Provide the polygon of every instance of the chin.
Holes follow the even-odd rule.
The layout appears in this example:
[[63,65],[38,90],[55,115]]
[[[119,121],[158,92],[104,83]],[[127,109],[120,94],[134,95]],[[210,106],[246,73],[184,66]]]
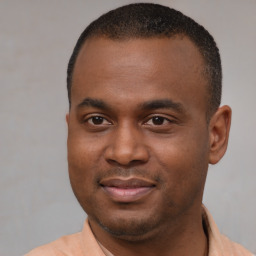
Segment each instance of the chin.
[[146,217],[148,218],[130,217],[125,218],[123,217],[117,217],[109,219],[96,219],[96,221],[100,227],[113,236],[117,238],[122,239],[128,241],[137,241],[144,240],[150,238],[151,234],[156,230],[159,225],[158,221],[154,218],[149,218],[149,216]]

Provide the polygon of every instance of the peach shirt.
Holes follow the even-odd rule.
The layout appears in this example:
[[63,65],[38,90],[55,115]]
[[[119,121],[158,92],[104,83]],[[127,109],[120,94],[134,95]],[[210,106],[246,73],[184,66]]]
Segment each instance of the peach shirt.
[[[64,236],[55,241],[45,245],[37,248],[33,250],[24,256],[91,256],[113,256],[108,250],[98,243],[93,234],[91,230],[88,221],[86,219],[82,232],[77,233],[70,235]],[[209,252],[208,256],[252,256],[254,255],[240,245],[231,241],[226,237],[220,233],[212,217],[208,211],[204,206],[203,208],[203,218],[206,229],[207,228],[209,244]]]

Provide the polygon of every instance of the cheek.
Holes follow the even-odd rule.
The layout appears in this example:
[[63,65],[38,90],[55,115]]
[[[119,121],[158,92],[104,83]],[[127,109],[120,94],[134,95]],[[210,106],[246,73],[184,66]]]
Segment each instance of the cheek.
[[68,145],[68,162],[73,165],[82,168],[86,168],[98,162],[103,150],[102,145],[102,138],[96,135],[94,136],[90,136],[86,135],[83,131],[79,131],[71,132],[69,133],[67,147]]
[[99,143],[94,139],[89,139],[81,135],[77,132],[78,133],[70,133],[68,137],[68,144],[67,142],[68,150],[68,156],[69,174],[71,183],[73,190],[77,190],[75,194],[80,193],[82,194],[83,191],[92,190],[95,183],[93,183],[95,170],[99,163],[100,154],[101,148],[100,150]]
[[208,167],[207,148],[207,135],[201,134],[201,136],[197,136],[194,134],[188,134],[182,136],[164,140],[160,144],[155,141],[153,143],[156,160],[163,170],[162,174],[165,181],[165,187],[166,195],[175,198],[175,202],[181,202],[190,196],[195,196],[200,191],[201,193],[203,189]]
[[77,199],[82,207],[86,212],[90,212],[90,210],[94,204],[95,199],[94,196],[97,190],[97,185],[95,181],[95,174],[98,167],[98,157],[97,152],[99,151],[98,147],[98,143],[89,143],[85,136],[78,136],[78,134],[69,134],[68,141],[68,161],[70,182],[74,193]]

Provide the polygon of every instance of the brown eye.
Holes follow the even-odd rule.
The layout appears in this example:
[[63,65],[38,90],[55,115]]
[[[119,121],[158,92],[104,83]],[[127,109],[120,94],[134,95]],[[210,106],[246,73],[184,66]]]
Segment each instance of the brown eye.
[[165,117],[159,115],[159,116],[156,115],[154,116],[149,119],[143,124],[148,125],[153,127],[156,126],[166,126],[171,124],[175,122]]
[[152,123],[155,125],[162,125],[166,119],[162,117],[158,116],[154,116],[153,118],[152,116]]
[[94,126],[103,125],[110,125],[111,123],[105,118],[101,116],[93,116],[89,118],[85,121],[87,122],[91,125],[96,125]]
[[91,122],[95,125],[99,125],[103,123],[104,119],[103,117],[99,116],[95,116],[91,118]]

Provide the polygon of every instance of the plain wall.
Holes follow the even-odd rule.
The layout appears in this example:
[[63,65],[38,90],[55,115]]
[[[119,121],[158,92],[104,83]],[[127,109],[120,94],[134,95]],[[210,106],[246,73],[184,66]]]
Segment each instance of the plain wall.
[[[32,0],[2,0],[0,4],[0,163],[0,255],[7,256],[21,255],[33,248],[56,239],[61,236],[81,230],[85,215],[74,197],[69,184],[66,156],[66,141],[67,131],[65,121],[65,114],[68,109],[68,104],[65,80],[67,63],[77,38],[88,23],[104,12],[132,1],[102,0],[98,1],[88,0]],[[256,150],[256,97],[256,0],[217,0],[213,1],[199,0],[158,1],[158,2],[178,9],[205,26],[216,39],[222,56],[224,78],[223,83],[223,104],[229,104],[233,110],[233,116],[229,147],[225,157],[218,165],[210,167],[205,193],[204,202],[211,212],[221,231],[232,239],[242,244],[252,251],[256,252],[256,172],[255,168]]]

